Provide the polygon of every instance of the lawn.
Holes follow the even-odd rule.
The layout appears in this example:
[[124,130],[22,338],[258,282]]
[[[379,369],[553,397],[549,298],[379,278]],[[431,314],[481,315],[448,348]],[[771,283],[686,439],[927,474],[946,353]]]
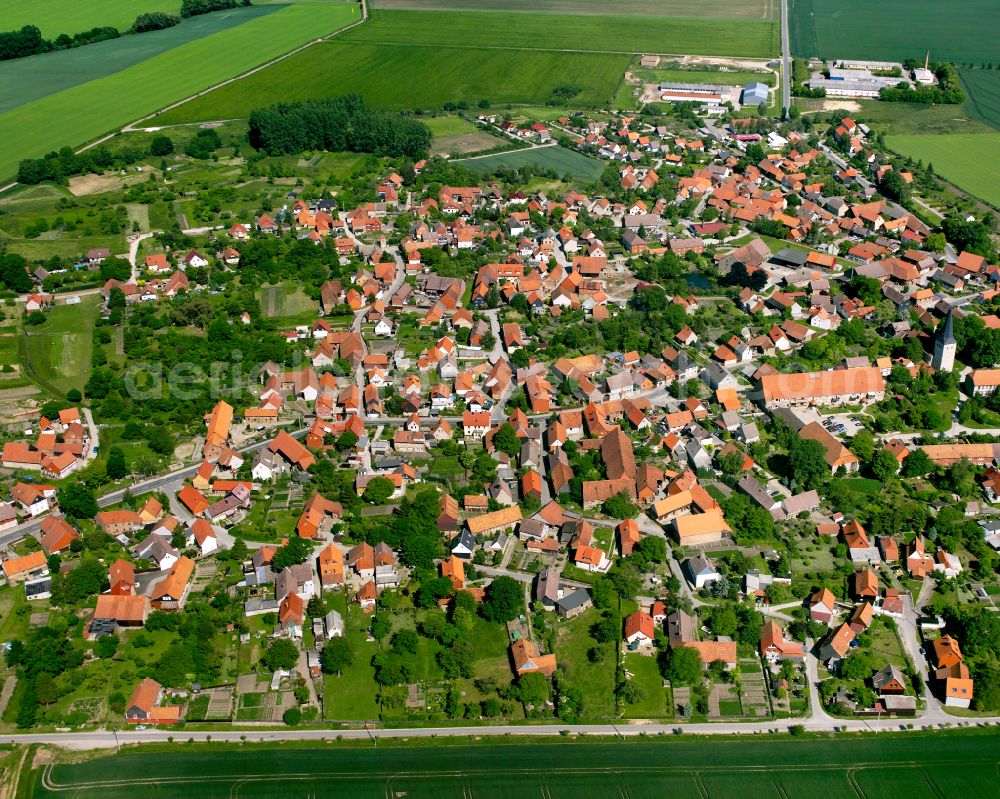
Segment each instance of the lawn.
[[100,42],[82,47],[48,53],[33,57],[0,62],[0,114],[12,109],[66,89],[119,72],[175,48],[209,35],[235,27],[251,20],[281,10],[280,5],[264,5],[230,10],[188,18],[172,28]]
[[432,474],[441,475],[454,475],[464,473],[464,469],[460,464],[457,456],[441,456],[433,459],[430,469]]
[[735,18],[753,20],[775,17],[777,6],[776,0],[546,0],[541,4],[535,0],[375,0],[370,5],[375,8],[464,10],[518,12],[537,12],[541,10],[551,14],[558,13],[574,15],[598,14],[603,16],[609,13],[636,16],[709,18]]
[[590,720],[606,719],[613,715],[615,708],[614,693],[615,671],[614,656],[609,654],[603,663],[591,663],[587,653],[596,643],[590,634],[590,628],[599,620],[601,613],[598,609],[592,608],[577,618],[560,624],[557,635],[556,654],[561,669],[565,668],[567,683],[580,690],[583,696],[583,718]]
[[253,109],[278,102],[337,96],[350,89],[359,93],[372,105],[399,110],[439,108],[447,102],[466,102],[472,107],[485,98],[495,105],[511,103],[542,103],[551,98],[555,88],[570,81],[580,92],[573,100],[574,105],[599,106],[612,97],[629,61],[628,55],[601,53],[562,53],[533,50],[467,48],[456,46],[402,44],[392,41],[377,43],[357,43],[339,39],[309,48],[251,76],[218,89],[158,117],[158,122],[171,123],[247,117]]
[[22,336],[20,350],[21,364],[25,374],[53,393],[63,395],[71,388],[82,389],[88,378],[91,370],[91,353],[94,324],[100,309],[101,297],[87,296],[77,305],[57,305],[47,312],[47,321],[41,325],[28,328]]
[[346,636],[354,655],[353,663],[339,675],[328,675],[324,677],[324,710],[326,720],[376,720],[379,716],[378,687],[374,680],[374,673],[371,661],[378,649],[378,644],[368,641],[367,629],[371,617],[361,612],[357,605],[352,605],[352,612],[348,615],[344,593],[340,592],[334,596],[330,607],[344,614]]
[[985,134],[895,135],[887,137],[887,143],[890,148],[904,155],[932,164],[936,173],[949,180],[961,188],[995,206],[1000,207],[1000,133]]
[[877,496],[880,492],[883,484],[877,480],[865,478],[841,478],[840,482],[847,488],[855,492],[872,496]]
[[358,18],[358,7],[350,2],[292,5],[229,30],[219,32],[188,43],[122,71],[32,102],[0,116],[0,138],[5,144],[0,162],[0,175],[9,176],[15,173],[17,164],[22,158],[39,156],[66,145],[79,145],[112,129],[184,98],[216,82],[230,78],[300,45],[304,42],[343,27]]
[[478,172],[491,172],[500,168],[515,169],[528,165],[541,169],[552,169],[560,176],[569,175],[579,183],[589,183],[598,179],[604,171],[604,163],[588,157],[575,151],[559,146],[552,146],[513,151],[456,162]]
[[1000,72],[995,70],[977,69],[960,69],[959,73],[968,97],[964,107],[975,117],[995,128],[1000,129]]
[[950,6],[931,0],[887,0],[874,4],[866,0],[842,0],[832,3],[815,0],[792,0],[789,11],[793,54],[804,56],[889,60],[920,58],[929,50],[933,59],[989,64],[998,58],[997,37],[986,32],[983,27],[986,20],[997,20],[995,0],[964,0],[959,6]]
[[659,719],[672,717],[667,691],[663,686],[663,680],[655,657],[631,653],[625,654],[625,668],[632,675],[631,679],[645,690],[645,698],[637,703],[624,705],[624,715],[629,718]]
[[479,129],[476,125],[463,117],[455,115],[446,115],[442,116],[426,118],[420,120],[427,125],[434,137],[449,137],[469,133],[477,132]]
[[667,796],[709,796],[713,799],[820,796],[836,799],[865,795],[869,799],[894,799],[899,796],[936,796],[945,799],[995,795],[998,735],[993,733],[941,735],[915,733],[837,739],[704,740],[674,739],[621,742],[550,741],[531,743],[507,743],[492,738],[477,746],[430,741],[419,746],[405,744],[363,748],[279,743],[272,747],[175,745],[147,751],[141,748],[84,760],[57,762],[46,768],[44,783],[35,771],[25,793],[41,799],[69,794],[99,795],[104,799],[134,797],[136,780],[143,779],[148,791],[163,799],[204,799],[221,796],[324,796],[366,799],[388,796],[495,799],[541,796],[578,799],[612,796],[652,799]]

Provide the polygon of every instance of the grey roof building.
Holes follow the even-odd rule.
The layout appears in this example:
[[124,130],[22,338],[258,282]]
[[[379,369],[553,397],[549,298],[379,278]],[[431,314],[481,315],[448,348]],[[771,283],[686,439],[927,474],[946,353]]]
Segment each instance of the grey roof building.
[[759,82],[751,82],[743,88],[741,99],[741,104],[745,106],[758,106],[767,103],[769,98],[769,88],[766,84]]

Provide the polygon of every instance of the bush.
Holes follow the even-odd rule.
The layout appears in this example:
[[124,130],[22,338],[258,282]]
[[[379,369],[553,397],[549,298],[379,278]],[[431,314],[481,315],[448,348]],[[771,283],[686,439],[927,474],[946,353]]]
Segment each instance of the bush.
[[282,717],[284,723],[289,726],[296,726],[302,721],[302,711],[296,707],[292,707],[285,710]]
[[181,21],[181,17],[163,12],[152,12],[150,13],[142,14],[137,17],[132,27],[133,33],[138,33],[169,28],[178,25]]
[[159,135],[152,140],[150,144],[150,155],[161,157],[168,155],[173,154],[175,150],[173,141],[169,136],[163,135]]

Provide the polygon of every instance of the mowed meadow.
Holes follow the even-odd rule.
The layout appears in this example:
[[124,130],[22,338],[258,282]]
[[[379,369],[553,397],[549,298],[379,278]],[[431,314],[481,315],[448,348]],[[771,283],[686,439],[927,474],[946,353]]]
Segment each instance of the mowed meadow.
[[944,3],[937,0],[836,0],[789,0],[791,44],[794,55],[830,59],[848,58],[886,60],[922,59],[928,50],[932,59],[969,63],[991,63],[1000,60],[1000,11],[997,0],[962,0],[958,3]]
[[235,77],[316,38],[333,32],[360,19],[359,6],[348,2],[295,3],[272,13],[180,46],[121,71],[45,97],[0,115],[0,139],[4,144],[0,157],[0,176],[14,176],[20,159],[40,156],[64,146],[79,145],[224,80]]
[[255,108],[283,101],[328,97],[350,91],[359,93],[371,104],[398,110],[430,109],[451,102],[506,104],[544,104],[558,87],[570,87],[577,92],[568,103],[578,108],[611,104],[634,52],[721,54],[765,57],[777,52],[777,27],[772,21],[703,19],[525,13],[377,10],[368,23],[354,28],[317,48],[311,48],[244,79],[197,98],[156,118],[165,124],[245,117]]

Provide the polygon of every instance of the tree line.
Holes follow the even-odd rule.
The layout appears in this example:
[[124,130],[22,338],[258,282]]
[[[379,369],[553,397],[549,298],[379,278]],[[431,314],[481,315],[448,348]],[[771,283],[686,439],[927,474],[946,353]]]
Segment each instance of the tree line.
[[266,151],[270,155],[296,154],[307,150],[348,151],[370,153],[381,156],[425,157],[431,144],[431,132],[425,124],[377,109],[367,108],[360,95],[351,94],[340,97],[280,104],[254,110],[249,117],[249,142],[257,149]]

